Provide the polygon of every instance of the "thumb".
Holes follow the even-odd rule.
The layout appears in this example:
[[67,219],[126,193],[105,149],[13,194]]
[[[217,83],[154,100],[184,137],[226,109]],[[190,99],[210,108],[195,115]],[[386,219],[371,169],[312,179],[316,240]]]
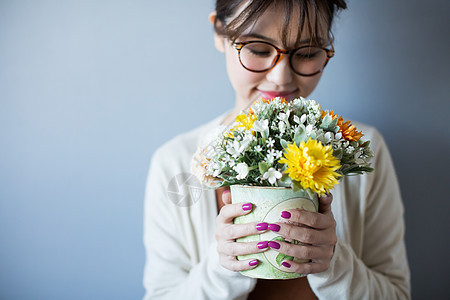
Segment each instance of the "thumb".
[[319,201],[319,212],[323,214],[328,213],[326,212],[331,212],[331,205],[333,198],[332,194],[328,192],[326,195],[320,196]]
[[230,188],[226,189],[225,189],[222,194],[222,201],[225,205],[230,204],[231,204],[232,200],[231,202],[231,193],[229,189]]

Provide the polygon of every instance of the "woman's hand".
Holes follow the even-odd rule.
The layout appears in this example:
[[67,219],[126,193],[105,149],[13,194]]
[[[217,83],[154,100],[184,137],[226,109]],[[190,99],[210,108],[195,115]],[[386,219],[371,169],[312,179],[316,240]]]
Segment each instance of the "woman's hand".
[[319,197],[319,212],[313,212],[297,209],[290,209],[282,212],[281,218],[286,219],[286,223],[277,223],[269,225],[269,229],[283,236],[287,241],[294,240],[299,241],[307,245],[298,245],[280,241],[273,241],[269,242],[270,248],[287,255],[300,259],[310,260],[310,262],[302,263],[298,263],[288,260],[284,261],[282,265],[296,272],[303,274],[319,273],[327,270],[334,253],[334,248],[337,241],[336,232],[336,223],[331,210],[332,195]]
[[233,219],[239,216],[245,215],[251,212],[253,208],[251,203],[247,203],[231,204],[231,193],[227,190],[222,193],[222,200],[225,204],[221,209],[217,219],[216,241],[219,243],[217,248],[221,265],[227,269],[234,271],[241,271],[251,269],[258,265],[258,260],[254,259],[249,259],[240,261],[236,260],[236,256],[263,252],[269,249],[267,241],[259,242],[236,242],[237,238],[258,234],[267,230],[269,224],[255,222],[244,224],[233,224]]

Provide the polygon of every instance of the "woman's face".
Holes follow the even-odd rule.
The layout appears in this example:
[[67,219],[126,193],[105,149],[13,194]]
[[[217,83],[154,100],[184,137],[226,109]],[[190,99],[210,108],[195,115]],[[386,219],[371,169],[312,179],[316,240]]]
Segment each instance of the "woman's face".
[[[216,35],[215,40],[218,50],[225,53],[227,71],[231,83],[236,93],[236,108],[240,109],[244,109],[255,100],[262,97],[267,98],[282,97],[287,100],[291,100],[300,96],[307,97],[314,90],[320,79],[322,73],[310,77],[300,76],[293,72],[289,64],[289,57],[282,55],[279,62],[271,69],[265,72],[257,73],[246,70],[239,61],[237,50],[233,48],[231,41],[229,39]],[[286,49],[290,50],[294,48],[298,32],[298,20],[293,19],[290,23],[291,24],[287,41],[287,45],[282,45],[281,36],[284,15],[282,10],[274,7],[267,10],[258,20],[255,25],[247,29],[235,42],[256,41],[264,41],[269,42],[281,49]],[[301,36],[301,40],[305,40],[306,44],[310,41],[308,36]]]

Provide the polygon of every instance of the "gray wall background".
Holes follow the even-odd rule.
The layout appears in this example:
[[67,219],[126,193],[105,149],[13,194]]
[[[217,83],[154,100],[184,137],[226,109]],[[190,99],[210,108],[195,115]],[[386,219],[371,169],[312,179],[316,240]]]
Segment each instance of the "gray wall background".
[[[207,19],[214,1],[102,1],[0,0],[0,299],[139,299],[143,294],[141,283],[144,254],[142,243],[142,210],[145,179],[151,154],[159,145],[175,135],[199,125],[233,106],[233,92],[227,80],[222,55],[213,48],[212,31]],[[390,0],[370,1],[350,0],[348,11],[342,13],[335,24],[336,56],[329,65],[318,88],[311,97],[349,118],[375,125],[383,133],[390,148],[397,169],[406,208],[407,242],[414,298],[448,299],[450,232],[448,188],[450,181],[450,132],[448,123],[450,84],[449,69],[450,27],[449,21],[450,5],[448,1]]]

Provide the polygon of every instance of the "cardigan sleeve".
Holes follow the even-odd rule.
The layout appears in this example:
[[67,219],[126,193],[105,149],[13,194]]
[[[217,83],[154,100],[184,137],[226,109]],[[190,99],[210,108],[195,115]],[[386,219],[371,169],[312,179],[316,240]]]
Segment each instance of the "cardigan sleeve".
[[320,299],[410,299],[410,273],[408,265],[404,240],[404,226],[403,207],[399,187],[390,155],[381,135],[375,131],[371,141],[376,143],[375,156],[373,165],[375,172],[361,176],[359,196],[363,203],[362,207],[363,231],[361,243],[361,253],[357,254],[350,244],[339,239],[336,245],[334,254],[328,270],[321,273],[308,275],[308,280],[313,290]]
[[[224,268],[220,265],[217,250],[217,244],[211,244],[198,259],[192,257],[192,248],[187,248],[182,236],[183,228],[190,225],[185,223],[189,219],[186,208],[179,208],[167,199],[167,185],[173,170],[178,168],[167,149],[157,151],[153,157],[147,181],[144,214],[144,242],[146,253],[146,262],[143,282],[146,292],[144,299],[246,299],[246,295],[251,291],[256,283],[256,280],[244,276],[237,272],[233,272]],[[197,240],[196,247],[201,243]],[[195,249],[196,254],[201,250]]]

